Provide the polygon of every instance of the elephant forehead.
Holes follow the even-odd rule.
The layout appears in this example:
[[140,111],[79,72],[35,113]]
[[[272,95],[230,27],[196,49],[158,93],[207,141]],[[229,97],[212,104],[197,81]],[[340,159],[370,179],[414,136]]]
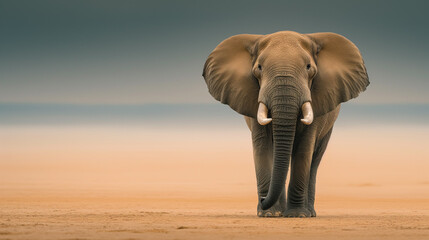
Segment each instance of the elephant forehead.
[[309,57],[308,51],[301,46],[300,44],[295,42],[296,43],[284,44],[274,44],[264,49],[261,55],[262,58],[260,60],[265,64],[265,68],[269,65],[275,66],[273,65],[302,65],[303,63],[308,61]]

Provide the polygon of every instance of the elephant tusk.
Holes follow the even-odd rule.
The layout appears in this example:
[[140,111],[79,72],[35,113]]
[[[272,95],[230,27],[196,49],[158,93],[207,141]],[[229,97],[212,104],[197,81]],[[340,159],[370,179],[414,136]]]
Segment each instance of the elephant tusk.
[[310,125],[313,121],[314,116],[313,115],[313,111],[310,102],[307,102],[303,104],[302,107],[303,119],[302,117],[301,122],[307,125]]
[[257,120],[260,125],[265,125],[269,124],[272,120],[272,118],[268,118],[268,109],[266,105],[260,101],[257,114]]

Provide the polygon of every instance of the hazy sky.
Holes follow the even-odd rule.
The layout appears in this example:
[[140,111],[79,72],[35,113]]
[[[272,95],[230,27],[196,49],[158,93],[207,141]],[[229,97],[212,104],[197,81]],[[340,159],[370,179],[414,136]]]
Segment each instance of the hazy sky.
[[214,103],[201,76],[204,61],[213,48],[222,40],[232,35],[244,33],[266,34],[282,30],[293,30],[304,33],[327,31],[342,34],[352,40],[361,50],[368,70],[371,84],[366,92],[358,99],[358,103],[429,103],[428,59],[429,49],[427,45],[429,34],[428,1],[306,1],[0,1],[0,103],[79,103],[88,104],[195,103]]

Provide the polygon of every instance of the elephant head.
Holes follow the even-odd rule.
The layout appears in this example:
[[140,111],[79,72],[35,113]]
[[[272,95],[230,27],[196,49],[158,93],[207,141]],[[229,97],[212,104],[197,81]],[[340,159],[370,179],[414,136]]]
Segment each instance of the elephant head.
[[341,103],[356,97],[370,85],[362,57],[357,47],[350,41],[341,35],[330,33],[301,34],[289,31],[283,31],[267,35],[255,35],[245,34],[233,36],[220,43],[209,56],[205,64],[203,74],[210,93],[217,100],[228,105],[237,112],[246,116],[256,118],[261,125],[272,124],[274,161],[271,180],[268,195],[260,201],[263,210],[270,208],[278,199],[284,187],[289,166],[297,124],[311,124],[314,117],[322,115],[333,110]]

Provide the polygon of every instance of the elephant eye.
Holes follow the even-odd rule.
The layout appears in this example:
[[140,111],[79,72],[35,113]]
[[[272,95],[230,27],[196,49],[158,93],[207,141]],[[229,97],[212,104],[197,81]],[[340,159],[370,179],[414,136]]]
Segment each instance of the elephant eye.
[[306,69],[309,70],[311,66],[311,64],[307,64]]
[[259,63],[258,65],[258,69],[261,70],[262,70],[262,67]]

